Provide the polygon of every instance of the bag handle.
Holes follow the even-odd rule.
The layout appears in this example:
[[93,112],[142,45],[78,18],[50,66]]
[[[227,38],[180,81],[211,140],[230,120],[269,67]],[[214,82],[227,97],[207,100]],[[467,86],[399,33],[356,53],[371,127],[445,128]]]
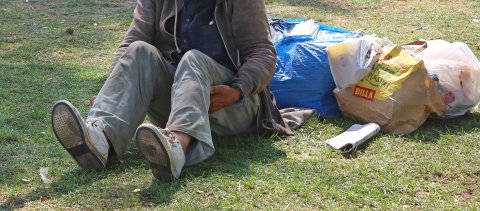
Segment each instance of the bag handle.
[[423,51],[424,50],[428,47],[427,42],[426,40],[415,40],[417,41],[410,42],[402,45],[402,48],[409,51],[411,54],[416,55]]

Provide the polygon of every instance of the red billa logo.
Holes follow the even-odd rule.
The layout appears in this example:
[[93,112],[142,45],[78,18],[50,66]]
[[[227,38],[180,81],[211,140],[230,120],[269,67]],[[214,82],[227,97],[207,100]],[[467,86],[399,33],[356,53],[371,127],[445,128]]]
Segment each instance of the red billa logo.
[[354,88],[353,95],[354,96],[362,98],[368,100],[373,101],[376,91],[368,88],[359,86],[355,86]]
[[389,60],[393,58],[392,55],[389,54],[385,55],[385,56],[383,60]]

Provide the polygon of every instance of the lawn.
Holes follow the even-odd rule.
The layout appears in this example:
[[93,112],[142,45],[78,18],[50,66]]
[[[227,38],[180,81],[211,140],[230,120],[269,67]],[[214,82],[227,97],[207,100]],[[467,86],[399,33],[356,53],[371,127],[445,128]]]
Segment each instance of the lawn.
[[[68,99],[84,113],[88,111],[89,97],[97,93],[106,77],[113,53],[130,23],[135,4],[134,0],[0,0],[0,210],[23,209],[246,209],[292,210],[403,209],[409,210],[426,209],[478,209],[480,205],[480,112],[449,120],[429,120],[416,132],[403,136],[380,134],[351,154],[345,155],[324,146],[324,141],[342,132],[355,122],[344,118],[320,118],[309,122],[290,137],[261,137],[251,136],[227,137],[216,140],[217,153],[205,162],[186,169],[180,179],[172,182],[161,182],[154,179],[146,163],[132,142],[124,162],[111,164],[104,172],[83,172],[64,150],[55,138],[51,129],[50,117],[51,107],[57,100]],[[404,43],[423,38],[465,42],[480,58],[480,0],[400,0],[266,0],[270,17],[293,18],[302,17],[349,30],[358,30],[388,38],[396,43]],[[39,171],[41,167],[48,167],[51,184],[44,184],[40,178]]]

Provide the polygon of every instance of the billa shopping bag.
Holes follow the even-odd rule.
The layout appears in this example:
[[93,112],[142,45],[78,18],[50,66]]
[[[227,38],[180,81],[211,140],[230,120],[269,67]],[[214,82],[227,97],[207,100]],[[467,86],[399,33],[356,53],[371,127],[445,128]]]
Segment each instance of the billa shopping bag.
[[376,123],[381,126],[383,132],[398,134],[407,134],[412,132],[422,125],[430,115],[442,115],[445,110],[445,105],[443,101],[442,96],[438,91],[435,83],[429,76],[422,61],[398,45],[388,50],[384,51],[367,76],[363,78],[360,82],[343,89],[335,89],[334,92],[343,115],[364,123]]
[[380,56],[383,51],[382,47],[389,45],[394,46],[391,42],[385,39],[367,35],[363,37],[354,39],[347,40],[342,42],[330,45],[327,49],[328,59],[331,72],[337,88],[345,88],[358,82],[366,76]]

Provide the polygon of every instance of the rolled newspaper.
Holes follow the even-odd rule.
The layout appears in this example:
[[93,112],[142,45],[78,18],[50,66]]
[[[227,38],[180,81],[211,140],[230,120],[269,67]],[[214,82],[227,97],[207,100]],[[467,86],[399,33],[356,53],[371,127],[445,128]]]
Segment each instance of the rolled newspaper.
[[357,124],[352,125],[349,129],[337,136],[326,141],[326,145],[338,150],[341,150],[345,152],[349,152],[351,151],[360,145],[364,143],[375,135],[380,131],[380,126],[375,123],[370,123],[365,125]]

